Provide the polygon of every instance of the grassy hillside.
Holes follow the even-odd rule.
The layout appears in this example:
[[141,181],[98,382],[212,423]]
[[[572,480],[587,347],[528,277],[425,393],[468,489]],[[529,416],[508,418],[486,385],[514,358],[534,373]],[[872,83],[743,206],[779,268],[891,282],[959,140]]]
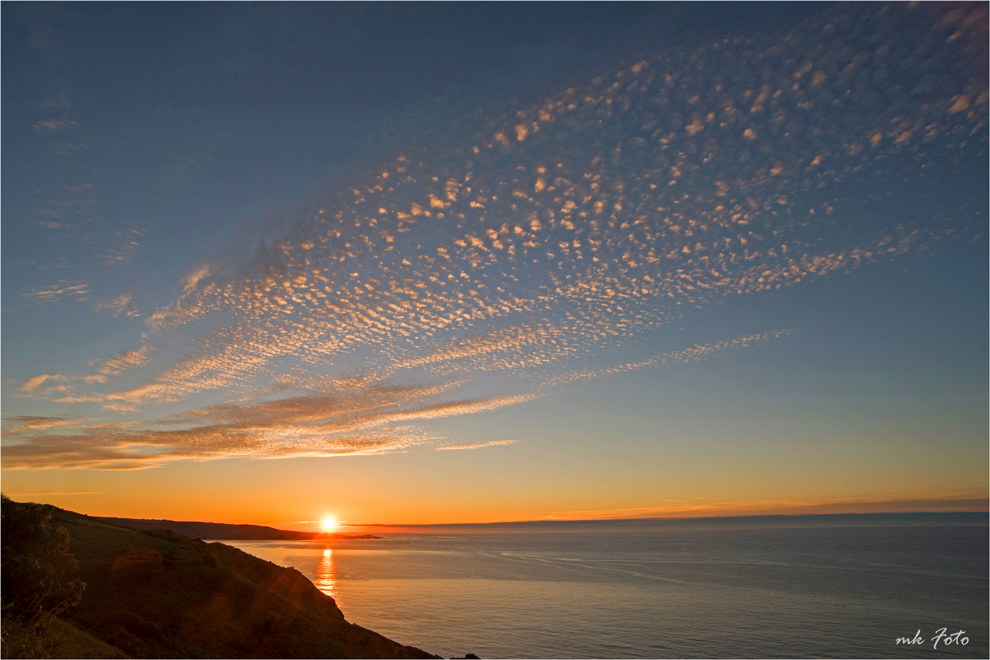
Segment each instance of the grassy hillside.
[[[170,531],[138,531],[51,507],[53,524],[64,528],[69,534],[69,548],[78,561],[78,576],[87,585],[78,606],[62,615],[76,631],[63,628],[64,635],[78,643],[87,640],[108,645],[113,653],[135,657],[334,657],[425,658],[434,657],[418,649],[397,644],[373,632],[346,622],[332,598],[321,593],[311,582],[294,569],[282,568],[225,545],[193,540]],[[10,639],[16,623],[4,618],[4,639]],[[7,652],[18,654],[12,646]]]
[[4,646],[3,657],[18,658],[65,658],[92,659],[109,658],[115,659],[129,657],[116,648],[99,640],[92,635],[81,630],[66,621],[56,619],[39,634],[28,630],[26,626],[15,620],[3,618]]

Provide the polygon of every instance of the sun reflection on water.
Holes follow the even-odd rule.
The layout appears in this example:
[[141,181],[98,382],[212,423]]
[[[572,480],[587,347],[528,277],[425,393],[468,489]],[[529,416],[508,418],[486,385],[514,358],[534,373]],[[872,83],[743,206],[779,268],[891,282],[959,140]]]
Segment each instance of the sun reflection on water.
[[316,587],[323,593],[335,599],[339,608],[341,605],[337,585],[337,574],[332,554],[332,549],[326,547],[323,551],[317,571]]

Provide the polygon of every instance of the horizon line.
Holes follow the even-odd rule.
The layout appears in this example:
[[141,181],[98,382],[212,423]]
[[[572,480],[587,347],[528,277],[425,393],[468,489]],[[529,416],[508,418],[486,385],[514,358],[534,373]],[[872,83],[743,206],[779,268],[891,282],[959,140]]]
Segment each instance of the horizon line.
[[[395,523],[337,521],[339,530],[358,528],[408,528],[527,525],[550,523],[636,523],[717,520],[820,518],[831,517],[903,516],[959,514],[977,514],[990,515],[990,497],[951,497],[877,501],[829,502],[802,506],[789,503],[779,503],[775,506],[765,501],[763,511],[745,507],[734,508],[731,503],[720,510],[710,507],[700,507],[661,512],[656,515],[635,515],[636,509],[626,509],[631,515],[619,515],[623,510],[601,511],[597,517],[581,517],[581,513],[593,513],[576,511],[569,516],[462,522]],[[84,514],[96,518],[116,518],[136,520],[216,524],[238,526],[257,526],[288,531],[280,527],[284,525],[297,526],[298,522],[272,521],[267,524],[259,522],[213,522],[201,520],[180,520],[168,518],[130,518],[118,515],[91,514]],[[874,511],[861,509],[877,507]],[[18,492],[15,496],[27,494]]]
[[341,527],[439,527],[536,524],[557,523],[633,523],[731,520],[766,518],[797,518],[826,517],[909,516],[928,515],[932,516],[953,515],[990,515],[990,507],[984,510],[945,510],[941,511],[921,510],[899,511],[843,512],[812,513],[732,514],[709,516],[679,516],[623,518],[558,518],[503,521],[445,523],[337,523]]

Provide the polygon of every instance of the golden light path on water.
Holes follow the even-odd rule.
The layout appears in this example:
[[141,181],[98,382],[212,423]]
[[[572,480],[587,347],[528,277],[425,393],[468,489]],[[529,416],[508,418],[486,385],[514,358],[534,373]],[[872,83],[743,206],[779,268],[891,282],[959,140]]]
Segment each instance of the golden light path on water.
[[[391,452],[438,441],[424,422],[535,401],[557,387],[628,371],[693,361],[787,335],[788,328],[769,327],[632,357],[620,351],[663,334],[675,321],[731,297],[766,293],[937,249],[943,242],[981,240],[987,208],[940,192],[940,185],[987,158],[987,10],[984,4],[952,8],[866,4],[828,8],[821,16],[779,31],[654,52],[534,101],[499,106],[410,127],[407,146],[353,172],[230,252],[211,256],[180,281],[177,298],[153,312],[141,337],[85,374],[40,374],[21,384],[23,395],[143,417],[110,423],[88,417],[27,417],[10,419],[4,435],[22,442],[4,448],[4,468],[138,468],[174,461],[239,457],[272,458]],[[488,386],[497,392],[455,396],[470,386]]]
[[337,601],[338,607],[342,607],[337,587],[337,573],[331,548],[324,548],[317,571],[316,587],[324,594],[332,597]]

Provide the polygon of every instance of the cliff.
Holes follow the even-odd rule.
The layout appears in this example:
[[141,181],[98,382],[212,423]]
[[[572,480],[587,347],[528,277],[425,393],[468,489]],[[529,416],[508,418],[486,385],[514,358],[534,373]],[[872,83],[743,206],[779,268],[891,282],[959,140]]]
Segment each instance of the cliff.
[[[124,657],[224,657],[429,658],[436,657],[415,648],[404,646],[364,628],[348,623],[333,601],[296,570],[280,567],[220,543],[205,543],[168,531],[139,531],[48,506],[51,511],[51,523],[68,531],[70,551],[78,561],[77,576],[87,585],[77,606],[61,615],[59,625],[69,621],[72,631],[109,647],[100,647],[105,658],[108,648]],[[4,614],[4,642],[18,626]],[[18,653],[13,647],[4,651]]]

